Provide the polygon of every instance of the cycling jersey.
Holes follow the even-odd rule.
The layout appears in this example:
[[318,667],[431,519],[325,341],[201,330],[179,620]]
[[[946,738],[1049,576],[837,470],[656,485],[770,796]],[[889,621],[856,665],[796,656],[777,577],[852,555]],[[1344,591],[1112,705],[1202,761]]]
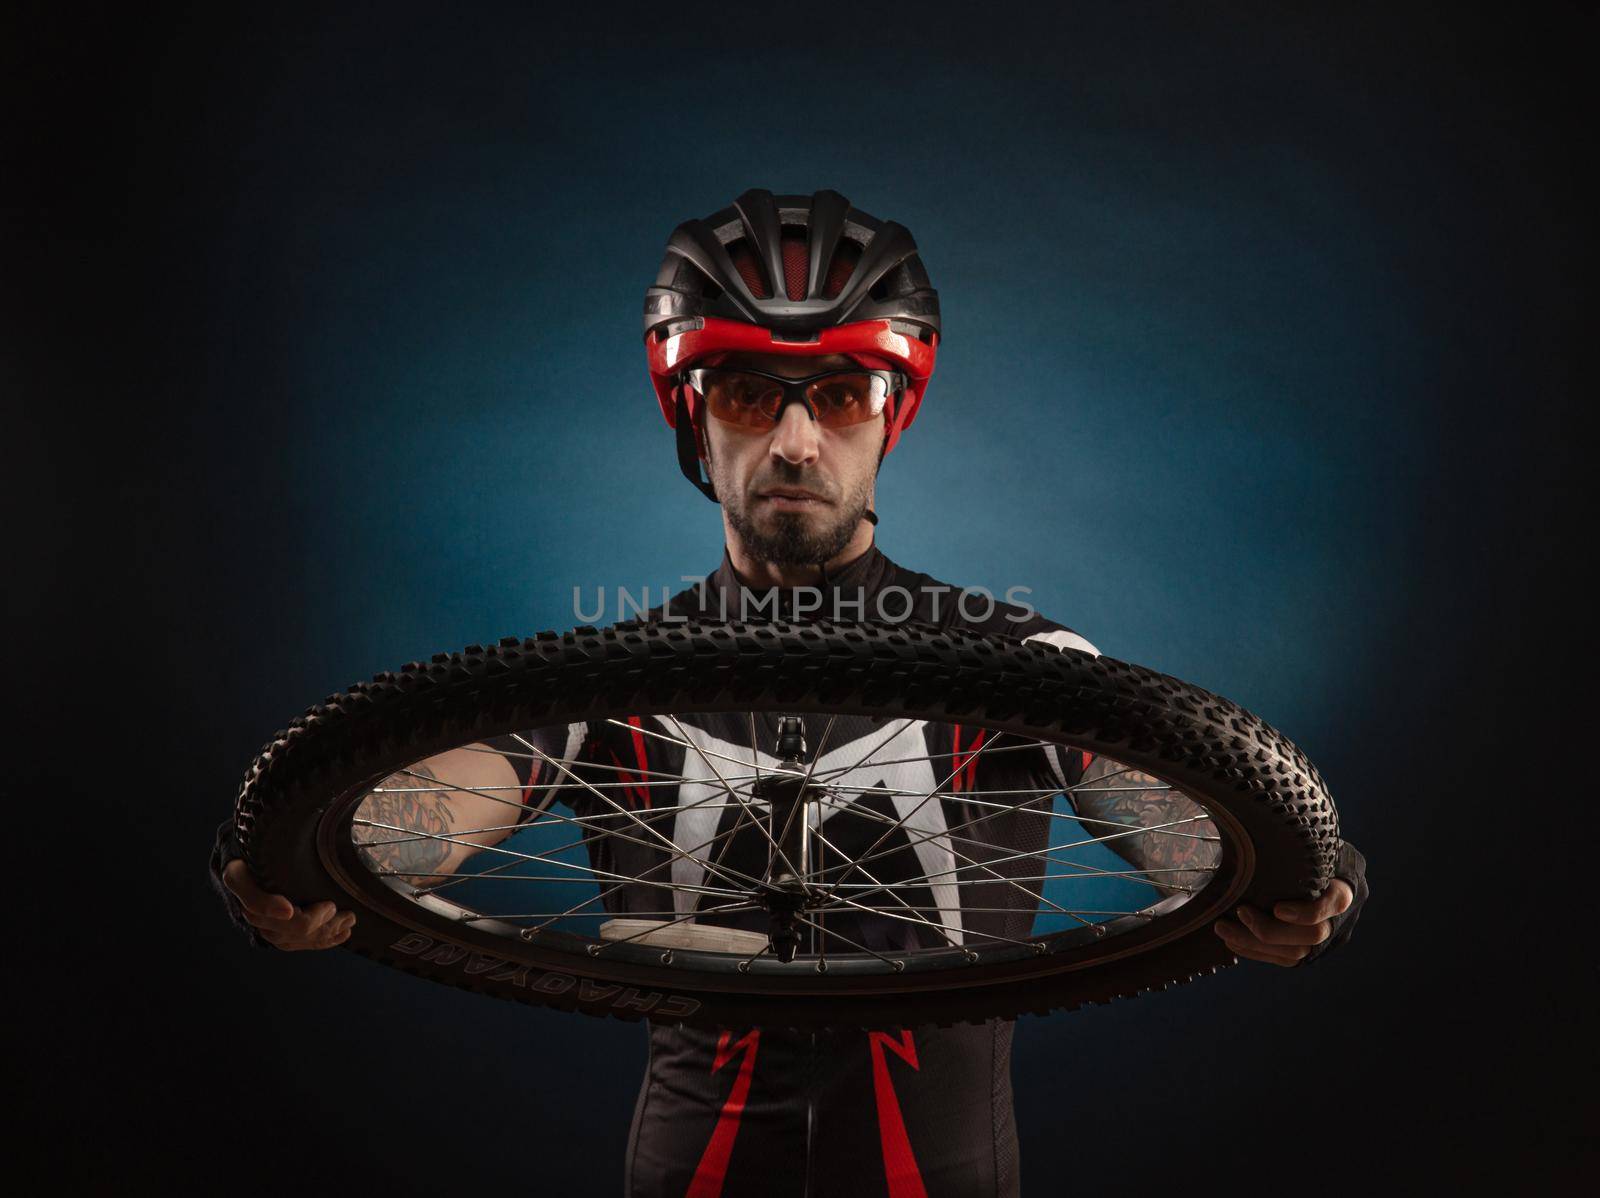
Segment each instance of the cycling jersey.
[[[648,1065],[633,1118],[625,1169],[628,1198],[984,1198],[1019,1194],[1018,1151],[1009,1075],[1013,1021],[994,1019],[976,1026],[795,1029],[744,1026],[700,1029],[650,1024]],[[872,883],[893,886],[915,918],[885,910],[830,910],[821,933],[837,951],[889,951],[1028,935],[1038,903],[1037,862],[1027,856],[1045,848],[1049,821],[1023,818],[1016,809],[972,806],[959,792],[1052,792],[1075,784],[1090,759],[1077,751],[1033,746],[962,724],[814,715],[803,719],[806,742],[833,795],[813,811],[823,860],[873,852]],[[672,854],[646,837],[594,837],[587,841],[595,870],[635,880],[606,889],[607,914],[657,918],[690,911],[713,871],[760,878],[767,868],[770,841],[751,828],[736,831],[737,804],[711,802],[732,762],[776,765],[777,715],[697,713],[552,727],[525,734],[551,762],[510,754],[532,805],[552,782],[565,782],[558,795],[580,818],[603,814],[599,797],[570,783],[598,769],[633,811],[670,805],[675,815],[651,820],[681,852]],[[898,566],[873,547],[813,589],[755,591],[741,580],[725,553],[720,569],[643,617],[643,621],[846,618],[917,623],[1095,651],[1079,634],[1024,607],[990,600]],[[1359,855],[1345,845],[1340,867],[1358,898],[1314,957],[1347,938],[1365,892]],[[696,920],[762,932],[769,926],[765,912],[751,911]],[[670,795],[644,781],[663,776],[682,779]],[[215,870],[231,855],[225,842],[214,856]]]

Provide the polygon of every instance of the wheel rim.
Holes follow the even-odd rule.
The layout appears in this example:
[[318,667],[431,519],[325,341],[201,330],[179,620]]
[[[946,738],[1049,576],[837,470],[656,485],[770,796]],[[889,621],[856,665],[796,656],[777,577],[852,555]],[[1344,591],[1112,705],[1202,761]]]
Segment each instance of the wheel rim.
[[[900,729],[863,755],[829,750],[839,719],[862,718],[858,710],[813,703],[739,714],[756,740],[779,715],[798,716],[807,735],[806,759],[786,772],[800,787],[818,858],[803,874],[808,898],[796,919],[809,938],[787,963],[773,950],[773,902],[758,893],[772,877],[749,866],[751,843],[764,847],[767,862],[792,866],[770,820],[783,798],[761,794],[762,781],[786,775],[776,746],[739,762],[697,743],[692,731],[708,714],[683,710],[608,717],[608,725],[668,740],[706,766],[689,775],[622,779],[602,768],[568,769],[560,784],[590,804],[586,816],[548,805],[531,825],[469,859],[471,867],[439,884],[374,866],[383,840],[462,840],[480,828],[426,834],[360,815],[375,794],[484,792],[406,768],[375,775],[346,790],[324,809],[317,831],[318,855],[341,887],[425,942],[506,962],[681,989],[818,996],[979,987],[1103,965],[1186,936],[1224,911],[1249,887],[1255,862],[1251,840],[1227,805],[1151,770],[1066,741],[1022,734],[1001,721],[962,724],[979,744],[955,770],[875,754],[935,721],[900,714],[882,724]],[[599,835],[643,841],[659,850],[665,868],[700,849],[734,856],[744,867],[712,859],[702,884],[654,884],[675,904],[604,911],[602,895],[639,882],[594,867],[589,842]],[[999,794],[992,788],[945,789],[1006,753],[1039,753],[1045,749],[1091,754],[1101,769],[1051,793]],[[1084,859],[1113,839],[1208,836],[1217,859],[1161,892],[1158,869]],[[1073,813],[1066,800],[1116,788],[1118,779],[1134,778],[1137,791],[1183,799],[1193,809],[1173,826],[1120,825]],[[1007,816],[1041,824],[1055,834],[1004,862],[978,854],[985,823]],[[714,949],[669,937],[674,928],[727,927],[767,933],[761,951]],[[1029,935],[1005,935],[965,920],[984,913],[975,892],[1004,893],[1006,919],[1033,901]],[[937,783],[928,790],[902,793],[864,785],[863,768],[924,764]],[[956,804],[969,818],[947,818],[940,834],[895,838],[913,823],[905,813]],[[721,809],[709,845],[673,837],[681,814]],[[908,928],[919,943],[895,952],[880,951],[860,929],[871,922]],[[1141,905],[1084,902],[1082,896],[1115,884],[1151,896]],[[927,867],[917,845],[937,843],[948,878]],[[838,843],[840,821],[859,826],[854,853]],[[631,810],[618,797],[629,789],[651,795],[649,807]],[[518,890],[525,896],[575,895],[564,902],[507,902]],[[917,857],[922,869],[885,875],[898,858]],[[649,929],[600,927],[619,918],[649,920]],[[528,758],[551,755],[520,733]],[[961,895],[954,914],[938,891]],[[431,785],[395,787],[396,779]]]

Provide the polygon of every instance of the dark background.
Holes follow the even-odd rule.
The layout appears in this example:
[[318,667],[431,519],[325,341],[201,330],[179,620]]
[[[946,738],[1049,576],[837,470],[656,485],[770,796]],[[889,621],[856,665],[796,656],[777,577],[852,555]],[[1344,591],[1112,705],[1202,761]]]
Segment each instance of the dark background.
[[246,947],[207,890],[203,857],[247,762],[274,728],[331,689],[441,648],[571,624],[571,587],[671,586],[716,564],[716,515],[680,478],[645,379],[636,314],[669,230],[752,187],[837,190],[914,231],[945,304],[947,340],[921,419],[883,468],[880,543],[897,560],[959,583],[1033,586],[1033,602],[1102,648],[1230,694],[1289,732],[1318,762],[1369,865],[1373,895],[1352,944],[1304,972],[1249,964],[1177,992],[1020,1024],[1015,1079],[1027,1193],[1224,1184],[1240,1192],[1346,1193],[1385,1180],[1553,1185],[1592,1150],[1591,963],[1576,934],[1592,826],[1578,752],[1589,617],[1572,564],[1594,556],[1576,510],[1583,285],[1590,275],[1581,108],[1594,41],[1590,6],[1537,6],[1496,18],[1445,5],[1288,12],[1275,5],[1090,5],[735,12],[687,7],[349,6],[310,10],[15,11],[5,38],[15,170],[7,172],[7,450],[12,761],[3,788],[24,868],[12,894],[25,1016],[16,1095],[63,1191],[148,1177],[245,1193],[490,1186],[556,1194],[613,1192],[644,1049],[640,1027],[523,1010],[432,987],[342,954],[280,957]]

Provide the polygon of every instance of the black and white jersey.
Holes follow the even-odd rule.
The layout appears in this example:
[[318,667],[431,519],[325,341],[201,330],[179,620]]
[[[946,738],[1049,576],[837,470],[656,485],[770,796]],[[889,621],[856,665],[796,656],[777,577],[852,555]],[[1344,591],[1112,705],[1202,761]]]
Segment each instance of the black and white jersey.
[[[627,1191],[631,1198],[876,1195],[898,1198],[1016,1194],[1016,1137],[1009,1076],[1010,1020],[985,1025],[809,1031],[747,1027],[703,1030],[651,1025],[649,1067],[630,1135]],[[1029,936],[1038,901],[1038,853],[1046,847],[1050,820],[1021,816],[1015,808],[1042,804],[1081,777],[1086,758],[963,724],[814,714],[803,718],[809,768],[829,787],[825,800],[807,806],[814,866],[868,857],[843,883],[863,896],[860,909],[830,910],[806,935],[835,951],[883,952]],[[761,801],[730,801],[729,789],[777,766],[778,715],[727,711],[549,728],[526,736],[551,762],[519,758],[531,803],[552,783],[578,817],[613,817],[622,804],[670,837],[672,849],[648,835],[592,837],[590,862],[600,877],[636,880],[605,888],[607,913],[660,919],[704,910],[696,922],[764,932],[769,918],[760,909],[720,915],[707,892],[724,878],[763,878],[772,841],[754,826],[736,827]],[[874,547],[813,590],[755,592],[741,582],[730,561],[644,619],[865,618],[919,623],[1095,651],[1080,635],[1019,605],[990,602],[897,566]],[[585,791],[581,778],[611,784]]]

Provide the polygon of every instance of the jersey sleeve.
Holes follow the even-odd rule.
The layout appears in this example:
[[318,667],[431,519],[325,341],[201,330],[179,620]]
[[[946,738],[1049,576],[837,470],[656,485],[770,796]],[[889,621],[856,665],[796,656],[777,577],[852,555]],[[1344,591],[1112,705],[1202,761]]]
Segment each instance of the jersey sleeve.
[[523,820],[555,801],[562,801],[575,783],[569,770],[581,760],[589,739],[589,725],[581,723],[558,725],[486,739],[483,744],[502,753],[515,772],[522,789],[521,798],[524,808]]
[[[1091,754],[1063,745],[1050,744],[1044,747],[1046,785],[1059,786],[1072,804],[1074,811],[1079,810],[1071,789],[1080,781],[1092,758]],[[1051,646],[1059,650],[1076,650],[1099,656],[1098,649],[1078,632],[1035,616],[1035,622],[1041,626],[1030,631],[1024,629],[1023,641]]]

